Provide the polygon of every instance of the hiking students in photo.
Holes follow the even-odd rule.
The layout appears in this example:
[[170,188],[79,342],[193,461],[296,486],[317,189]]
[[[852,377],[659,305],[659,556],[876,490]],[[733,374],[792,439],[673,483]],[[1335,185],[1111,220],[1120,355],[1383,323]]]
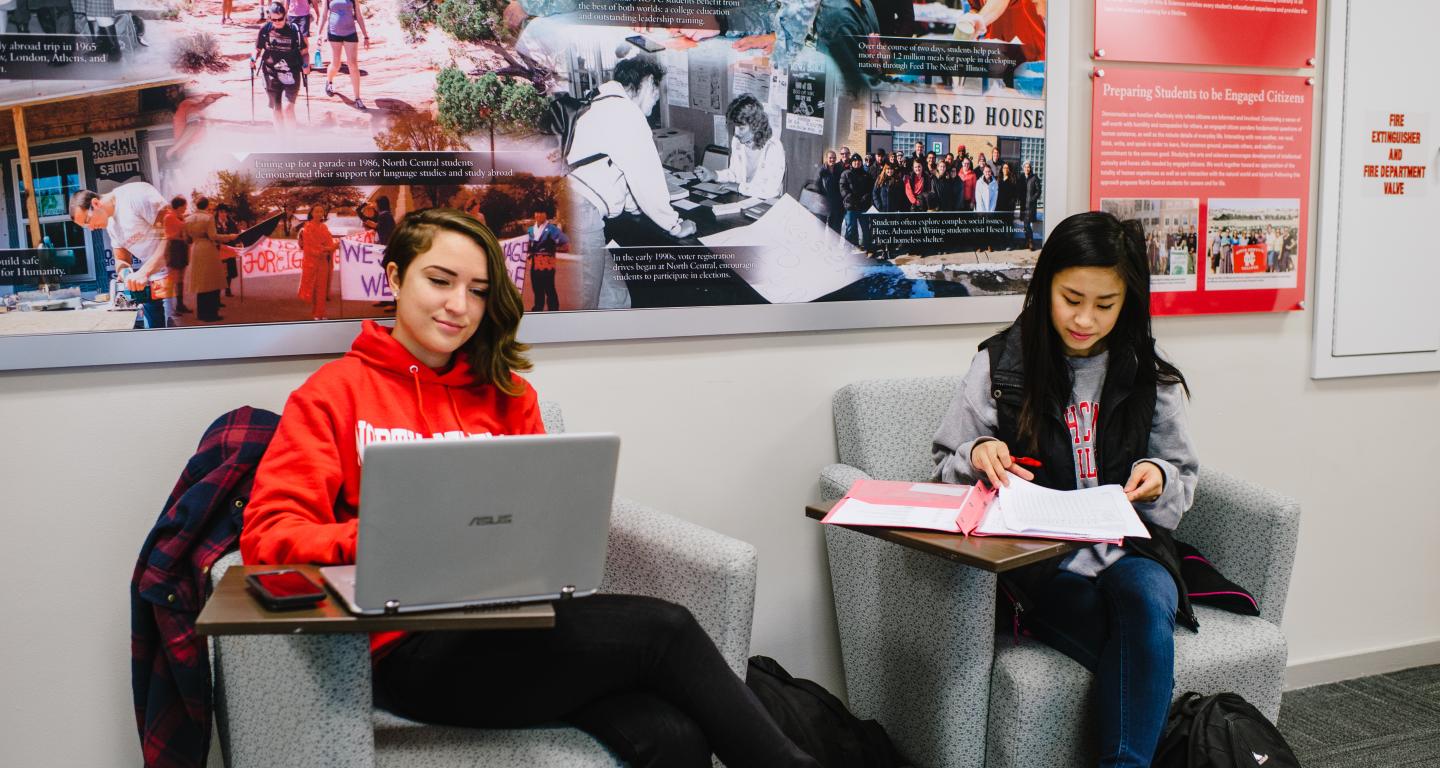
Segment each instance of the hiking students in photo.
[[326,74],[325,92],[327,96],[335,96],[333,83],[340,70],[343,52],[351,83],[353,97],[352,106],[356,109],[365,111],[366,107],[360,96],[360,81],[361,73],[358,61],[358,45],[362,37],[367,50],[371,43],[361,10],[359,0],[328,0],[326,8],[327,17],[324,37],[330,41],[331,59]]
[[280,2],[272,2],[267,11],[269,19],[260,29],[256,43],[256,59],[264,79],[266,91],[277,130],[295,127],[295,106],[303,76],[309,72],[307,47],[304,38],[296,28],[288,22],[286,6]]

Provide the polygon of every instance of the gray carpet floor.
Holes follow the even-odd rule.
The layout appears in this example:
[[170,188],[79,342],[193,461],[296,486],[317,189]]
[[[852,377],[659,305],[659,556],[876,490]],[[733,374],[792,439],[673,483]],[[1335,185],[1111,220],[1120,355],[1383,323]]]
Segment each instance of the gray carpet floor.
[[1285,692],[1278,727],[1294,750],[1303,768],[1435,768],[1440,765],[1440,664]]

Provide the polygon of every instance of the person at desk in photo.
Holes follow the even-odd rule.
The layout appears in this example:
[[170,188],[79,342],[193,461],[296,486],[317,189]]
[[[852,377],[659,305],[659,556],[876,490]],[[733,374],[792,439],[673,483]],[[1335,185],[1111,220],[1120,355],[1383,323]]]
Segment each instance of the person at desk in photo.
[[89,190],[79,190],[72,195],[69,204],[72,223],[89,230],[106,230],[118,270],[126,288],[132,292],[145,292],[138,303],[142,311],[135,327],[165,328],[168,323],[163,299],[169,295],[170,277],[166,260],[166,241],[164,237],[162,218],[169,209],[167,201],[155,187],[144,181],[131,181],[103,195]]
[[758,99],[747,93],[735,98],[724,113],[724,120],[730,129],[730,164],[723,170],[715,171],[696,165],[696,177],[703,182],[723,182],[736,184],[741,195],[770,200],[785,194],[785,148],[780,147],[780,141],[770,128],[770,121]]
[[[408,214],[400,223],[382,259],[386,278],[398,305],[393,330],[367,320],[347,355],[322,367],[289,396],[270,446],[258,466],[239,539],[245,564],[353,564],[356,558],[364,443],[356,435],[403,434],[426,440],[544,433],[537,392],[518,372],[531,369],[526,347],[515,339],[524,310],[522,296],[507,276],[506,256],[490,229],[456,209],[431,209]],[[562,720],[591,734],[631,766],[709,768],[712,751],[728,765],[818,768],[818,763],[793,744],[728,664],[687,609],[652,597],[599,594],[554,603],[554,628],[531,630],[372,633],[370,643],[376,705],[411,720],[459,727],[529,727]]]
[[726,123],[731,133],[729,163],[726,168],[717,172],[702,165],[695,167],[695,173],[701,182],[716,181],[737,184],[739,193],[750,197],[770,200],[780,197],[784,192],[786,162],[783,148],[778,138],[773,133],[764,108],[755,97],[745,94],[733,99],[726,111]]
[[659,100],[666,69],[654,57],[639,55],[617,61],[611,79],[601,84],[588,109],[574,122],[572,146],[565,159],[573,169],[567,177],[574,203],[568,223],[572,241],[579,246],[583,257],[582,292],[587,308],[629,308],[630,294],[614,271],[606,247],[606,223],[627,214],[641,214],[670,237],[680,241],[695,235],[696,223],[683,218],[671,204],[669,188],[647,117]]
[[[1020,627],[1095,673],[1096,726],[1103,768],[1142,768],[1150,765],[1166,720],[1174,684],[1174,630],[1177,622],[1198,629],[1181,579],[1173,532],[1192,502],[1199,469],[1183,403],[1189,389],[1180,370],[1157,354],[1151,330],[1150,290],[1141,225],[1100,211],[1071,215],[1052,230],[1043,247],[1020,315],[1010,327],[981,344],[933,440],[934,480],[951,483],[1009,485],[1015,477],[1062,490],[1120,484],[1153,538],[1126,538],[1123,545],[1098,543],[1070,554],[1014,570],[999,578]],[[1031,471],[1015,460],[1021,455],[1039,462]]]

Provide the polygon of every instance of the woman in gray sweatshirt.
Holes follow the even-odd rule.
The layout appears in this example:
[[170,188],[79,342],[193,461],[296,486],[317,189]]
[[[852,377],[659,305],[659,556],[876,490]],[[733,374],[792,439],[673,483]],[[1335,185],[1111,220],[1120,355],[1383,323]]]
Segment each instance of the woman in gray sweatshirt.
[[935,477],[942,482],[1008,484],[1010,474],[1064,491],[1110,483],[1122,485],[1152,537],[1126,539],[1122,545],[1096,544],[1067,556],[1019,569],[1001,580],[1016,616],[1032,634],[1096,673],[1100,766],[1149,766],[1173,695],[1175,622],[1196,628],[1179,570],[1172,533],[1193,499],[1199,465],[1186,423],[1184,398],[1189,393],[1181,372],[1157,354],[1151,333],[1149,283],[1143,232],[1136,222],[1121,222],[1108,213],[1093,212],[1074,215],[1059,224],[1044,245],[1018,321],[981,345],[934,439]]

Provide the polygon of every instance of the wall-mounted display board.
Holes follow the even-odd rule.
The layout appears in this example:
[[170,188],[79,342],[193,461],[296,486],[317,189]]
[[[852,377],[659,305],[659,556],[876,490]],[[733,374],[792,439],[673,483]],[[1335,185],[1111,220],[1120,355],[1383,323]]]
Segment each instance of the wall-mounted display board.
[[1153,311],[1156,315],[1295,310],[1304,305],[1313,87],[1302,77],[1109,68],[1096,71],[1093,80],[1091,207],[1142,221],[1146,229]]
[[[365,320],[394,313],[381,264],[389,235],[407,212],[436,205],[463,209],[496,231],[527,307],[521,339],[540,342],[1001,321],[1015,316],[1049,224],[1064,214],[1066,117],[1066,73],[1069,5],[1022,2],[955,9],[936,2],[877,17],[872,4],[793,4],[566,0],[520,3],[502,16],[474,0],[475,13],[402,13],[402,0],[374,0],[356,30],[368,39],[356,58],[285,23],[220,25],[207,4],[144,24],[150,48],[132,44],[133,18],[118,27],[123,39],[94,61],[63,61],[37,71],[87,79],[0,81],[0,106],[13,116],[1,130],[0,226],[0,369],[340,352]],[[0,48],[18,52],[47,38],[87,40],[54,50],[91,51],[90,30],[66,36],[35,22]],[[170,79],[115,87],[120,71],[147,67]],[[847,154],[865,158],[856,169],[838,163]]]
[[1406,76],[1428,71],[1433,59],[1433,31],[1440,26],[1440,5],[1428,0],[1393,0],[1379,13],[1368,3],[1332,0],[1329,11],[1314,332],[1313,377],[1322,378],[1440,370],[1440,306],[1433,297],[1440,282],[1440,242],[1432,232],[1440,216],[1440,89],[1426,76]]
[[[1315,66],[1318,0],[1095,0],[1095,54],[1096,59],[1143,62],[1275,67],[1294,69]],[[1379,14],[1396,23],[1399,18],[1388,6]]]

